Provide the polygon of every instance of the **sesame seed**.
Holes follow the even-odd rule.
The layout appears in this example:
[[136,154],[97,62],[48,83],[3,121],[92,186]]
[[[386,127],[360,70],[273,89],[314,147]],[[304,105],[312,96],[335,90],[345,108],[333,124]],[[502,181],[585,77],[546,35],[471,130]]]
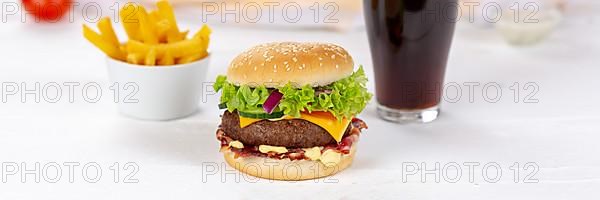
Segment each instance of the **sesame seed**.
[[333,59],[335,59],[335,54],[334,54],[330,57]]
[[336,65],[336,69],[340,68],[339,67],[339,65]]

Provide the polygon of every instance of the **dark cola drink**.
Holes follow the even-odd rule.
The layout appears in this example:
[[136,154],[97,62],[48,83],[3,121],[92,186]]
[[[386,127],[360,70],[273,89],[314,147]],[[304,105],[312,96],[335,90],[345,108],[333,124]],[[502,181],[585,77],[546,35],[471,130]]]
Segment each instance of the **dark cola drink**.
[[364,0],[365,15],[375,74],[376,92],[376,97],[378,104],[378,113],[383,119],[398,122],[430,122],[438,117],[445,71],[457,16],[458,5],[456,0]]

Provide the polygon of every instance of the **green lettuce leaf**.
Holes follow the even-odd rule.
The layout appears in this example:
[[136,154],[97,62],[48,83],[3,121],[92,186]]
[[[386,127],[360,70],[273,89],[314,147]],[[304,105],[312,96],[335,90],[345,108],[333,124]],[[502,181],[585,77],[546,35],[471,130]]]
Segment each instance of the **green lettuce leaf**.
[[262,112],[262,105],[266,100],[270,93],[266,87],[262,86],[255,88],[251,88],[246,85],[240,87],[235,85],[228,82],[226,76],[218,76],[213,86],[213,89],[218,92],[219,91],[223,91],[220,99],[220,103],[224,103],[227,105],[227,109],[231,112],[235,110],[250,112]]
[[[275,111],[283,111],[285,115],[299,117],[301,112],[323,111],[330,112],[338,119],[353,117],[363,110],[373,95],[366,90],[367,78],[361,65],[359,69],[350,76],[318,89],[322,90],[326,90],[331,92],[317,94],[314,87],[307,85],[300,88],[295,88],[289,83],[282,87],[277,88],[283,97]],[[268,89],[263,86],[252,88],[246,85],[236,86],[228,82],[226,76],[218,76],[214,86],[215,91],[222,91],[220,102],[226,104],[229,111],[237,110],[244,112],[262,112],[262,105],[266,100],[273,89]]]

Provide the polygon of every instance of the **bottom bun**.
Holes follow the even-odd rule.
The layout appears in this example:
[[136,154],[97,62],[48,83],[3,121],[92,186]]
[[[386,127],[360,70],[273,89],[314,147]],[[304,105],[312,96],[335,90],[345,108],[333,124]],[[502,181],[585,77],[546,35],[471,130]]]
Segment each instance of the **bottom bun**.
[[341,161],[334,166],[328,167],[319,161],[301,160],[279,159],[275,159],[264,157],[241,157],[235,158],[235,153],[230,151],[223,152],[226,162],[232,167],[243,173],[256,177],[275,180],[295,181],[315,179],[329,176],[337,173],[349,167],[352,163],[355,153],[355,148],[352,148],[350,153],[342,156]]

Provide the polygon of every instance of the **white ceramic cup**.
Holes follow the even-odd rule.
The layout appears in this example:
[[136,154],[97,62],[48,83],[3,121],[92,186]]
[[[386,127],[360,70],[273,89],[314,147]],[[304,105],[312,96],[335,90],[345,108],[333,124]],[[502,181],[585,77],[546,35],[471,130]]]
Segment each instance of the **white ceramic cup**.
[[139,119],[148,120],[168,120],[180,118],[188,116],[192,114],[197,110],[202,89],[203,82],[205,81],[210,60],[210,56],[198,61],[186,64],[167,66],[144,66],[131,64],[110,58],[107,58],[107,65],[111,86],[119,86],[119,92],[118,107],[120,112],[127,116]]

